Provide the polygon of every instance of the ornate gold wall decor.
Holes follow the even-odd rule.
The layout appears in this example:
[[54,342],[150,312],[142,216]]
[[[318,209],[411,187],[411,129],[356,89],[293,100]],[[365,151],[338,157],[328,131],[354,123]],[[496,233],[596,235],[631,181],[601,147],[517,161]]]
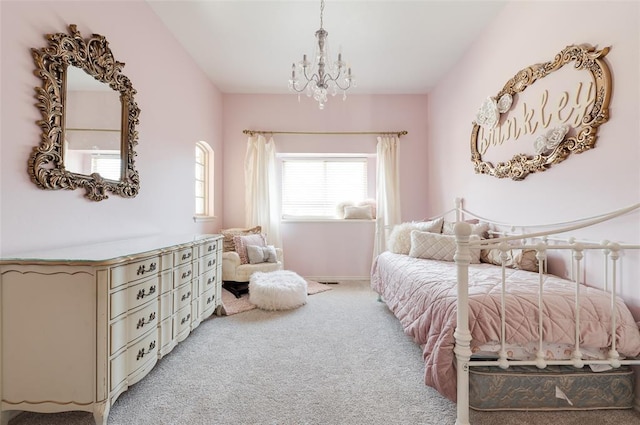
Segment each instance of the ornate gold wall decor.
[[[471,157],[476,173],[488,174],[500,178],[510,177],[514,180],[522,180],[530,173],[544,171],[550,166],[561,162],[572,153],[581,153],[594,147],[596,142],[598,127],[608,120],[608,109],[611,93],[611,80],[609,68],[602,58],[609,52],[609,46],[599,51],[588,45],[571,45],[562,50],[552,61],[534,65],[519,71],[495,96],[484,101],[474,122],[471,134]],[[560,98],[555,113],[563,125],[552,127],[544,134],[534,135],[538,126],[531,123],[532,110],[527,110],[527,106],[523,105],[523,118],[519,126],[515,118],[509,119],[500,114],[507,114],[512,107],[511,100],[516,105],[518,94],[535,82],[547,76],[570,62],[574,62],[574,69],[588,71],[593,81],[586,89],[581,82],[577,84],[575,103],[569,106],[571,112],[578,111],[570,124],[565,110],[569,101],[567,92]],[[510,160],[493,164],[482,159],[489,145],[500,144],[510,137],[517,137],[530,134],[531,153],[520,153],[513,156]],[[550,122],[549,118],[546,123],[543,115],[540,129],[546,129]],[[548,91],[542,93],[542,106],[547,104]],[[489,133],[487,137],[478,137],[485,130]],[[504,127],[504,131],[499,127],[500,121]]]
[[[36,122],[42,130],[39,146],[34,147],[28,162],[28,171],[33,182],[42,189],[75,189],[80,187],[86,190],[86,197],[95,201],[107,199],[107,191],[125,197],[135,197],[139,190],[139,176],[134,166],[135,148],[138,137],[136,126],[139,122],[139,109],[134,99],[136,92],[130,80],[122,72],[124,64],[115,60],[105,36],[94,34],[86,41],[74,25],[69,25],[69,34],[59,33],[46,35],[49,45],[39,49],[31,48],[33,58],[36,65],[35,75],[42,79],[42,86],[35,88],[38,101],[36,105],[42,113],[42,119]],[[106,179],[96,173],[87,175],[67,170],[64,163],[66,134],[65,126],[68,67],[78,67],[96,80],[119,94],[121,109],[120,131],[121,137],[120,157],[121,171],[119,180]]]

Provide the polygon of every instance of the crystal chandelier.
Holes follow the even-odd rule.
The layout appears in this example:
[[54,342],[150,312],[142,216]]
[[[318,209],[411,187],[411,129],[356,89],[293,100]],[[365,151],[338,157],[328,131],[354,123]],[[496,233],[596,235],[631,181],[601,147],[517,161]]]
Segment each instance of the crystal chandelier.
[[[355,79],[351,72],[351,68],[348,68],[342,58],[342,54],[338,53],[337,60],[332,64],[326,62],[330,62],[329,57],[327,37],[328,33],[323,27],[323,20],[324,0],[321,0],[320,15],[320,29],[316,31],[317,44],[313,64],[307,60],[307,55],[303,54],[303,60],[292,65],[291,78],[289,81],[289,89],[298,93],[306,92],[307,96],[312,97],[319,102],[319,108],[324,110],[324,106],[327,101],[327,94],[330,93],[335,96],[339,88],[343,93],[343,100],[346,99],[346,90],[355,85]],[[303,75],[303,80],[299,80],[299,75]]]

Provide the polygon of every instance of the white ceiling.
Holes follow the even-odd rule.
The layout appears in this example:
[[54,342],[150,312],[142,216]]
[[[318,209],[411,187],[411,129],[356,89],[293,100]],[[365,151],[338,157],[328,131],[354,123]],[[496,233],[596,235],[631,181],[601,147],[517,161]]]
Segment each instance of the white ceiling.
[[[486,26],[491,23],[506,1],[462,0],[435,1],[431,0],[388,0],[384,1],[344,0],[326,0],[323,28],[329,32],[328,40],[334,58],[340,49],[357,79],[357,87],[350,89],[348,93],[369,94],[426,94],[460,58]],[[249,1],[245,0],[147,0],[151,7],[222,93],[286,93],[292,62],[301,60],[304,53],[310,56],[314,53],[315,32],[320,26],[320,0]]]

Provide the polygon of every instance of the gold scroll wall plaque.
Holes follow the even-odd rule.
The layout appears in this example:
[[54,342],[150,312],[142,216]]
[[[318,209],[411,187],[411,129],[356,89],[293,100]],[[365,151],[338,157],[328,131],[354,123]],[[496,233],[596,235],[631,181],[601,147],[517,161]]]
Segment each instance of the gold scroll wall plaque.
[[[510,178],[514,180],[521,180],[531,173],[544,171],[552,165],[560,163],[572,153],[581,153],[595,147],[598,127],[608,120],[608,110],[611,93],[611,80],[609,68],[602,58],[609,52],[609,46],[599,51],[588,45],[569,45],[555,56],[553,61],[537,64],[523,69],[510,79],[496,95],[485,100],[479,110],[471,132],[471,158],[476,173],[486,174],[500,178]],[[590,101],[577,121],[551,128],[544,127],[545,131],[534,134],[524,126],[516,133],[516,118],[507,116],[516,108],[518,101],[518,95],[534,83],[572,62],[575,70],[588,72],[592,81],[589,85]],[[514,134],[522,138],[529,147],[527,152],[516,154],[509,160],[492,163],[482,158],[489,147],[508,142]],[[578,90],[588,91],[579,82]],[[560,101],[560,107],[565,108],[567,104]],[[525,112],[528,106],[522,105]],[[559,118],[561,111],[556,111]]]

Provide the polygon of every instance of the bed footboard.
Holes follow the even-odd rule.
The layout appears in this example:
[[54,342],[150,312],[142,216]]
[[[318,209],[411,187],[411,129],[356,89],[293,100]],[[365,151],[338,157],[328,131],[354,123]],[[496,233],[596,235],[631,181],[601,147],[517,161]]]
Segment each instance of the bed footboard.
[[[589,365],[605,365],[615,369],[623,365],[640,365],[638,354],[624,356],[619,352],[620,322],[621,308],[627,308],[617,294],[619,275],[619,260],[622,252],[640,252],[640,245],[610,243],[578,242],[574,240],[549,244],[554,235],[588,227],[640,209],[640,203],[630,207],[552,230],[480,240],[470,238],[472,228],[470,224],[458,220],[454,227],[457,247],[454,258],[457,272],[457,323],[454,334],[455,344],[454,350],[457,372],[457,412],[456,425],[470,425],[469,406],[469,368],[476,366],[498,366],[504,369],[514,366],[535,366],[542,369],[550,365],[567,365],[579,368]],[[497,248],[503,251],[502,286],[500,298],[500,350],[496,360],[472,360],[472,335],[469,325],[470,312],[469,301],[469,266],[472,260],[472,249]],[[507,353],[507,304],[512,296],[505,271],[506,250],[524,247],[535,250],[539,265],[536,314],[537,322],[537,348],[535,359],[513,361]],[[560,359],[548,358],[543,345],[549,330],[549,323],[544,321],[550,309],[548,301],[554,297],[554,293],[545,295],[546,288],[545,283],[547,257],[550,251],[569,253],[574,296],[573,303],[570,307],[573,312],[571,358]],[[583,292],[589,291],[580,278],[584,265],[584,257],[587,251],[596,253],[604,259],[600,266],[604,271],[603,293],[609,298],[607,326],[609,334],[609,342],[604,357],[596,358],[584,354],[585,347],[580,345],[584,337],[581,318]],[[532,240],[539,241],[533,245],[525,243]],[[636,334],[638,330],[634,323]]]

